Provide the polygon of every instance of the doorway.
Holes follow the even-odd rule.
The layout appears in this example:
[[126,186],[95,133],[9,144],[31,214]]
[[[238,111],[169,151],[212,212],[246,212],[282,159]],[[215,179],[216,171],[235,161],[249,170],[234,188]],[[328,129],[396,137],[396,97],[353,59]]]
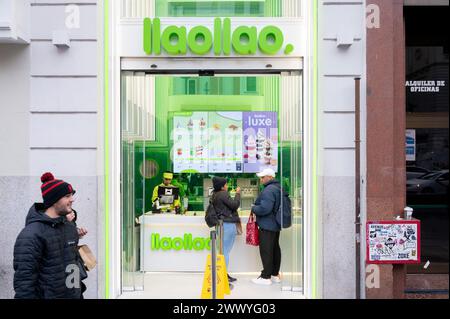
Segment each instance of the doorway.
[[[229,272],[238,278],[230,298],[302,298],[304,278],[304,232],[303,141],[303,74],[299,71],[268,74],[263,72],[233,72],[228,70],[222,74],[199,72],[188,74],[154,74],[146,72],[123,71],[121,75],[121,166],[121,272],[122,298],[199,298],[208,249],[206,241],[210,233],[203,216],[209,199],[212,176],[227,177],[231,192],[239,185],[243,190],[239,214],[243,222],[244,234],[237,237],[230,258]],[[293,226],[281,231],[282,266],[283,282],[264,290],[254,288],[250,280],[257,277],[262,269],[258,249],[245,244],[245,226],[251,206],[262,187],[254,174],[266,165],[277,171],[277,178],[289,194],[292,202]],[[174,172],[173,183],[177,188],[181,209],[181,214],[153,214],[153,191],[161,182],[165,171]],[[171,282],[181,288],[173,295],[174,288]],[[194,246],[189,249],[190,241]]]

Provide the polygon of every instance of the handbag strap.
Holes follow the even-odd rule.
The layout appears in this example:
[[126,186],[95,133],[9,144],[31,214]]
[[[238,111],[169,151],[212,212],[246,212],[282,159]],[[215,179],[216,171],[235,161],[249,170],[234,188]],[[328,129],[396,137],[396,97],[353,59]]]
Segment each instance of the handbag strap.
[[210,205],[212,205],[212,207],[213,207],[216,214],[217,218],[220,218],[220,216],[214,205],[215,192],[213,192],[210,199]]

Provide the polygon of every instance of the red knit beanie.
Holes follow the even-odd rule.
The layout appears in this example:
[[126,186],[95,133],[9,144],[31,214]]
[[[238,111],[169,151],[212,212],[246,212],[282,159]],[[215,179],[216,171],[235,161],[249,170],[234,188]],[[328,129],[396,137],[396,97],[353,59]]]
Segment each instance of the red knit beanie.
[[49,208],[60,199],[68,194],[75,194],[75,190],[73,190],[72,186],[62,180],[55,179],[52,173],[46,173],[41,176],[42,185],[41,190],[45,208]]

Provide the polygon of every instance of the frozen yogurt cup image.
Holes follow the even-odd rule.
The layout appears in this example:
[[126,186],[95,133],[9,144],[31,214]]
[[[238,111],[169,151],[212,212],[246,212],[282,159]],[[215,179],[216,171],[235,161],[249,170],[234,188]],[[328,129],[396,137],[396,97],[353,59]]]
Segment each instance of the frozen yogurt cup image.
[[270,140],[266,140],[264,143],[264,148],[267,150],[271,150],[273,146],[272,142]]
[[200,120],[200,129],[204,129],[206,125],[206,123],[203,118]]
[[255,150],[256,148],[256,142],[253,136],[251,135],[250,135],[247,140],[246,145],[246,149],[249,150]]
[[197,146],[196,149],[196,155],[199,156],[203,155],[203,153],[204,147],[202,146]]

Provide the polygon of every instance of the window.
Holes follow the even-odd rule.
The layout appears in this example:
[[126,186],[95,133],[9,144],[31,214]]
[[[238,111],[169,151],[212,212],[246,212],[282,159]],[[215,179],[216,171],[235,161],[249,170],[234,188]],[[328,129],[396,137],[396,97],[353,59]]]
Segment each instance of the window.
[[186,94],[189,95],[195,95],[196,93],[196,86],[197,88],[196,81],[193,79],[188,79],[187,81],[187,85]]
[[172,95],[246,95],[258,95],[258,81],[256,77],[178,77],[173,79],[172,90]]
[[[422,7],[405,7],[406,45],[406,123],[407,129],[415,131],[415,152],[414,161],[407,161],[407,205],[414,209],[413,217],[421,220],[421,240],[422,262],[430,261],[431,265],[426,271],[430,273],[448,273],[449,230],[448,225],[448,200],[449,134],[448,119],[449,115],[448,84],[448,73],[449,61],[448,40],[445,31],[448,12],[448,6],[442,7]],[[408,272],[423,272],[423,266],[419,268],[410,266]]]
[[249,77],[251,78],[246,78],[246,92],[252,92],[252,93],[256,92],[256,77]]

